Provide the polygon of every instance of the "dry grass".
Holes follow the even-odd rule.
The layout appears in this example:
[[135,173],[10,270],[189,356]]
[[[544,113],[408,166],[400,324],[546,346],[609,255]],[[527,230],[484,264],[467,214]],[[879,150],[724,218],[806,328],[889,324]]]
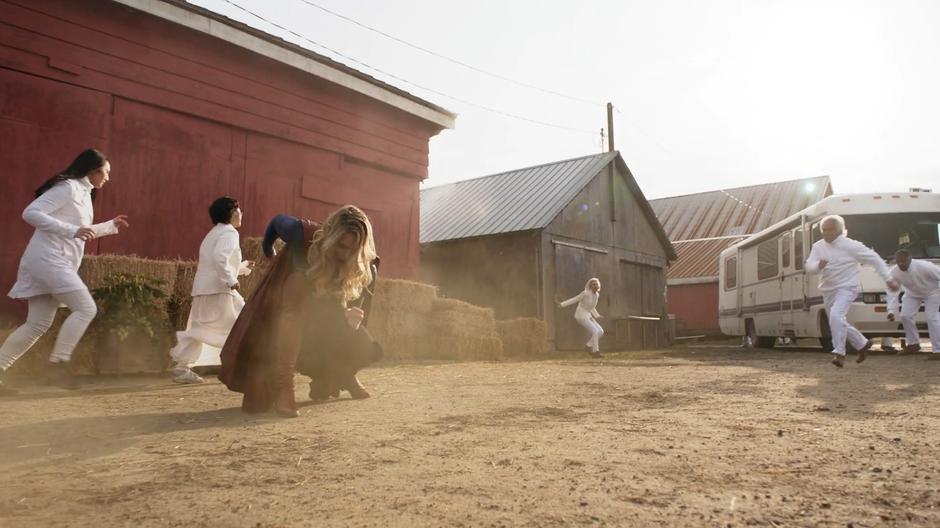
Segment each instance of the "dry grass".
[[499,337],[503,344],[505,356],[520,357],[537,357],[542,355],[546,352],[547,344],[547,326],[544,321],[534,318],[518,318],[495,322]]

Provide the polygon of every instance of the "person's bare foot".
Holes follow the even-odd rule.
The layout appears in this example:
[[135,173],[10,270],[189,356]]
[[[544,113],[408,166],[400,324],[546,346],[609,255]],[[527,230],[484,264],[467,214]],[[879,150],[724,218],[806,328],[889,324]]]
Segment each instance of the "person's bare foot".
[[842,369],[844,365],[842,357],[838,355],[833,355],[832,364],[837,367]]
[[874,343],[872,339],[868,339],[865,345],[858,351],[856,361],[857,363],[861,363],[865,361],[867,357],[867,351],[872,347]]

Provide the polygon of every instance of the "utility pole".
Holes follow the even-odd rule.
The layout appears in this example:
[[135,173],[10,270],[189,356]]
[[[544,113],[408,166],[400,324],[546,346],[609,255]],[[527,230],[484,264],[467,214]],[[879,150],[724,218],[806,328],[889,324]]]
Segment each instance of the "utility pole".
[[608,151],[612,152],[615,150],[614,145],[614,135],[613,112],[613,107],[612,103],[608,102],[607,105],[607,127]]
[[[615,184],[614,167],[615,161],[612,159],[608,167],[609,202],[610,212],[610,218],[611,222],[616,222],[616,202],[614,194]],[[613,111],[613,106],[611,102],[607,102],[607,130],[608,152],[614,152],[614,147]]]

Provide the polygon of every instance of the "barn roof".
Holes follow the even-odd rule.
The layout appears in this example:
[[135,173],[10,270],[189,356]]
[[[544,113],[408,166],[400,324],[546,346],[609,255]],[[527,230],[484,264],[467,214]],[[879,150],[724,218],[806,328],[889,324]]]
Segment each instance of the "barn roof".
[[113,0],[113,1],[225,41],[276,61],[360,93],[445,128],[454,128],[456,114],[401,89],[323,55],[208,9],[197,6],[184,0]]
[[420,241],[425,243],[545,228],[602,169],[612,162],[616,162],[623,173],[627,175],[627,183],[638,200],[671,258],[675,257],[672,246],[649,205],[618,152],[613,151],[529,167],[421,190]]
[[718,255],[727,247],[815,203],[832,194],[830,176],[819,176],[663,198],[649,202],[676,248],[679,258],[669,269],[668,278],[672,283],[693,278],[718,278]]
[[671,241],[678,241],[753,234],[832,194],[831,184],[829,176],[814,177],[712,191],[651,200],[650,203]]

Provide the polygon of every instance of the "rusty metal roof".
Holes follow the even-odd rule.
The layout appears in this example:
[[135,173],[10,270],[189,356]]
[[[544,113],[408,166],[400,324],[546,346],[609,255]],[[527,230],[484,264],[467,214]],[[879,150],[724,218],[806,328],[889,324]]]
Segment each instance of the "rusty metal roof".
[[726,248],[746,238],[747,237],[724,237],[718,238],[688,241],[672,242],[678,256],[676,261],[671,264],[667,272],[667,280],[702,278],[717,278],[719,273],[719,255]]
[[604,153],[535,166],[425,189],[421,190],[420,242],[424,243],[537,229],[547,226],[576,195],[616,156],[616,152]]
[[672,242],[710,238],[753,234],[811,205],[832,194],[831,182],[828,176],[815,177],[726,189],[651,200],[650,203]]

